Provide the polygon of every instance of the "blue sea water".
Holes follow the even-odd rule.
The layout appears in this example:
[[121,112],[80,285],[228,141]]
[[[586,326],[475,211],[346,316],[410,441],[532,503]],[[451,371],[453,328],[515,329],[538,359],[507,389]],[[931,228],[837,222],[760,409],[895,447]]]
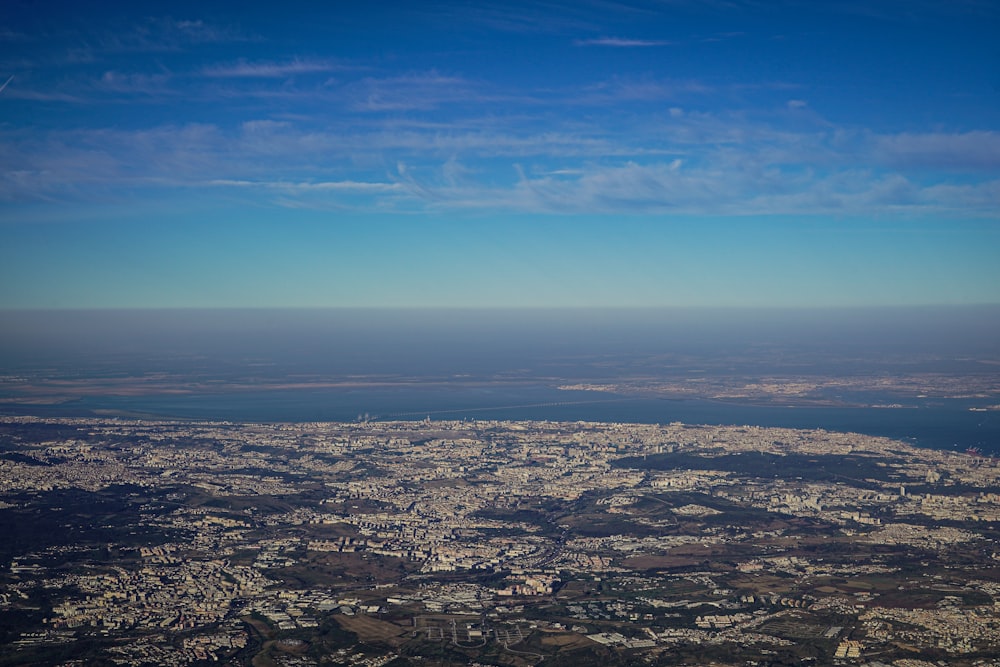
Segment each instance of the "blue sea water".
[[[1000,402],[1000,306],[873,309],[432,310],[0,311],[0,413],[82,417],[98,415],[262,422],[353,421],[365,415],[373,419],[487,419],[755,425],[847,431],[904,439],[927,447],[1000,453],[1000,412],[969,411]],[[761,378],[861,378],[860,386],[879,387],[881,379],[911,378],[910,391],[860,397],[865,404],[908,403],[908,408],[796,407],[703,400],[672,400],[557,389],[558,385],[677,382],[698,377],[754,382]],[[977,399],[916,399],[912,388],[940,377],[952,394],[967,393]],[[355,383],[332,388],[302,388],[333,383]],[[136,387],[150,381],[140,393],[115,389]]]
[[528,420],[711,424],[750,425],[853,432],[897,438],[924,447],[962,451],[973,446],[988,454],[1000,455],[1000,413],[970,411],[965,401],[951,401],[909,408],[799,407],[749,404],[704,400],[684,400],[631,397],[587,391],[567,391],[540,385],[492,388],[433,385],[401,388],[258,390],[210,394],[89,397],[56,406],[0,405],[0,413],[82,417],[98,415],[243,422],[353,421],[365,417],[374,420]]

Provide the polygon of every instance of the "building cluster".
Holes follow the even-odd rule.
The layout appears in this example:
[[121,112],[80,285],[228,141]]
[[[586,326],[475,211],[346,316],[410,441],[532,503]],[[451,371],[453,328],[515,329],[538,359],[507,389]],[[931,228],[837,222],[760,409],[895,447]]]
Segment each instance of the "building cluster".
[[[16,427],[0,463],[0,512],[24,511],[65,490],[118,496],[128,505],[127,515],[103,519],[121,524],[102,548],[118,555],[97,560],[61,543],[27,550],[11,559],[0,588],[0,609],[17,609],[43,597],[50,602],[40,626],[25,628],[14,648],[71,642],[82,637],[138,637],[132,643],[108,642],[108,659],[125,664],[178,664],[224,658],[251,649],[246,619],[256,618],[278,633],[310,633],[330,617],[462,614],[577,634],[605,646],[642,651],[683,644],[731,644],[768,651],[796,645],[801,632],[827,642],[831,658],[853,661],[903,644],[949,655],[977,655],[1000,649],[1000,590],[985,576],[953,584],[957,597],[907,604],[899,592],[933,583],[905,570],[893,553],[939,561],[973,548],[987,560],[1000,551],[987,527],[1000,517],[1000,468],[992,459],[916,448],[897,441],[854,434],[747,427],[531,422],[398,422],[342,424],[240,424],[90,419],[59,422],[76,430],[75,437],[33,440],[23,434],[46,420],[4,418],[0,423]],[[808,462],[810,456],[831,466],[841,456],[868,476],[782,474],[781,461]],[[774,474],[748,473],[733,465],[739,456],[776,462]],[[892,590],[858,582],[899,577]],[[866,549],[863,563],[842,557],[853,548]],[[815,620],[836,615],[838,626]]]

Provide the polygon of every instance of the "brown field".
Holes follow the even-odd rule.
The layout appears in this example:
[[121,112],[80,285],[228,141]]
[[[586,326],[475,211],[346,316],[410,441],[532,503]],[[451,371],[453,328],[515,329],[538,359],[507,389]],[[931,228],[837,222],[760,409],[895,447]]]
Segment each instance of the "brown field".
[[756,594],[765,594],[769,593],[784,594],[791,592],[796,582],[792,579],[779,577],[767,574],[761,574],[757,573],[752,576],[742,576],[732,578],[729,583],[733,587],[739,590],[749,590]]
[[382,583],[391,583],[417,568],[416,564],[392,556],[370,555],[365,552],[346,553],[332,552],[308,552],[307,557],[300,560],[296,566],[283,568],[279,575],[287,582],[293,582],[304,587],[320,587],[335,588],[339,586],[351,585],[370,576]]
[[544,633],[541,637],[540,643],[545,647],[553,647],[561,649],[572,649],[590,647],[594,646],[594,642],[580,634],[574,633],[562,633],[554,634]]
[[264,643],[260,652],[259,652],[252,658],[251,663],[252,667],[277,667],[277,663],[270,657],[269,652],[274,642],[272,640]]
[[363,641],[379,641],[387,643],[393,646],[399,646],[406,641],[409,630],[393,623],[382,621],[372,617],[363,615],[348,616],[342,615],[337,615],[333,618],[347,631],[354,632]]
[[247,616],[241,618],[241,620],[251,626],[259,633],[262,638],[270,638],[273,634],[272,628],[264,621]]
[[667,570],[673,568],[697,566],[702,563],[704,559],[695,559],[688,557],[668,555],[644,555],[625,559],[623,563],[624,567],[634,570],[643,570],[654,569]]

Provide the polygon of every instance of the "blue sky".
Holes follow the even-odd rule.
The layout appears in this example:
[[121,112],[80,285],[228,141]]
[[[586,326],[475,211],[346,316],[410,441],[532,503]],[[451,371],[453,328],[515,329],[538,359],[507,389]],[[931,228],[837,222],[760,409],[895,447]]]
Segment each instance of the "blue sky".
[[331,3],[317,14],[308,3],[63,3],[7,0],[0,16],[0,308],[445,306],[835,306],[1000,303],[1000,11],[994,2],[669,0],[511,2]]

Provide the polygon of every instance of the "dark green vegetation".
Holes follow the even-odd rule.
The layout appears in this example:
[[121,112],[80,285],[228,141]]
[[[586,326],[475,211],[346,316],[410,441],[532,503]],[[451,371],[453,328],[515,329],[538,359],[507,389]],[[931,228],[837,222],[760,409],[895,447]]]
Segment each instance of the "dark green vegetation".
[[[158,512],[149,506],[157,503],[146,489],[124,485],[108,487],[96,492],[74,489],[10,496],[8,501],[17,505],[0,510],[0,568],[10,568],[12,558],[21,554],[39,553],[47,549],[47,555],[33,559],[33,563],[47,567],[57,567],[65,563],[57,554],[61,548],[71,550],[73,561],[82,558],[92,562],[113,563],[119,558],[118,547],[126,550],[140,546],[152,546],[183,537],[176,531],[148,525],[137,525],[135,520],[143,507],[143,513],[153,515]],[[160,500],[160,513],[167,512]],[[161,499],[167,494],[159,493]]]
[[884,461],[868,456],[807,454],[777,454],[762,452],[741,452],[737,453],[714,453],[707,455],[687,453],[662,453],[639,457],[625,457],[611,462],[615,467],[651,470],[715,470],[737,473],[757,478],[774,478],[793,479],[805,481],[848,482],[861,488],[878,488],[871,480],[887,482],[900,479],[900,475],[894,470],[886,466]]

